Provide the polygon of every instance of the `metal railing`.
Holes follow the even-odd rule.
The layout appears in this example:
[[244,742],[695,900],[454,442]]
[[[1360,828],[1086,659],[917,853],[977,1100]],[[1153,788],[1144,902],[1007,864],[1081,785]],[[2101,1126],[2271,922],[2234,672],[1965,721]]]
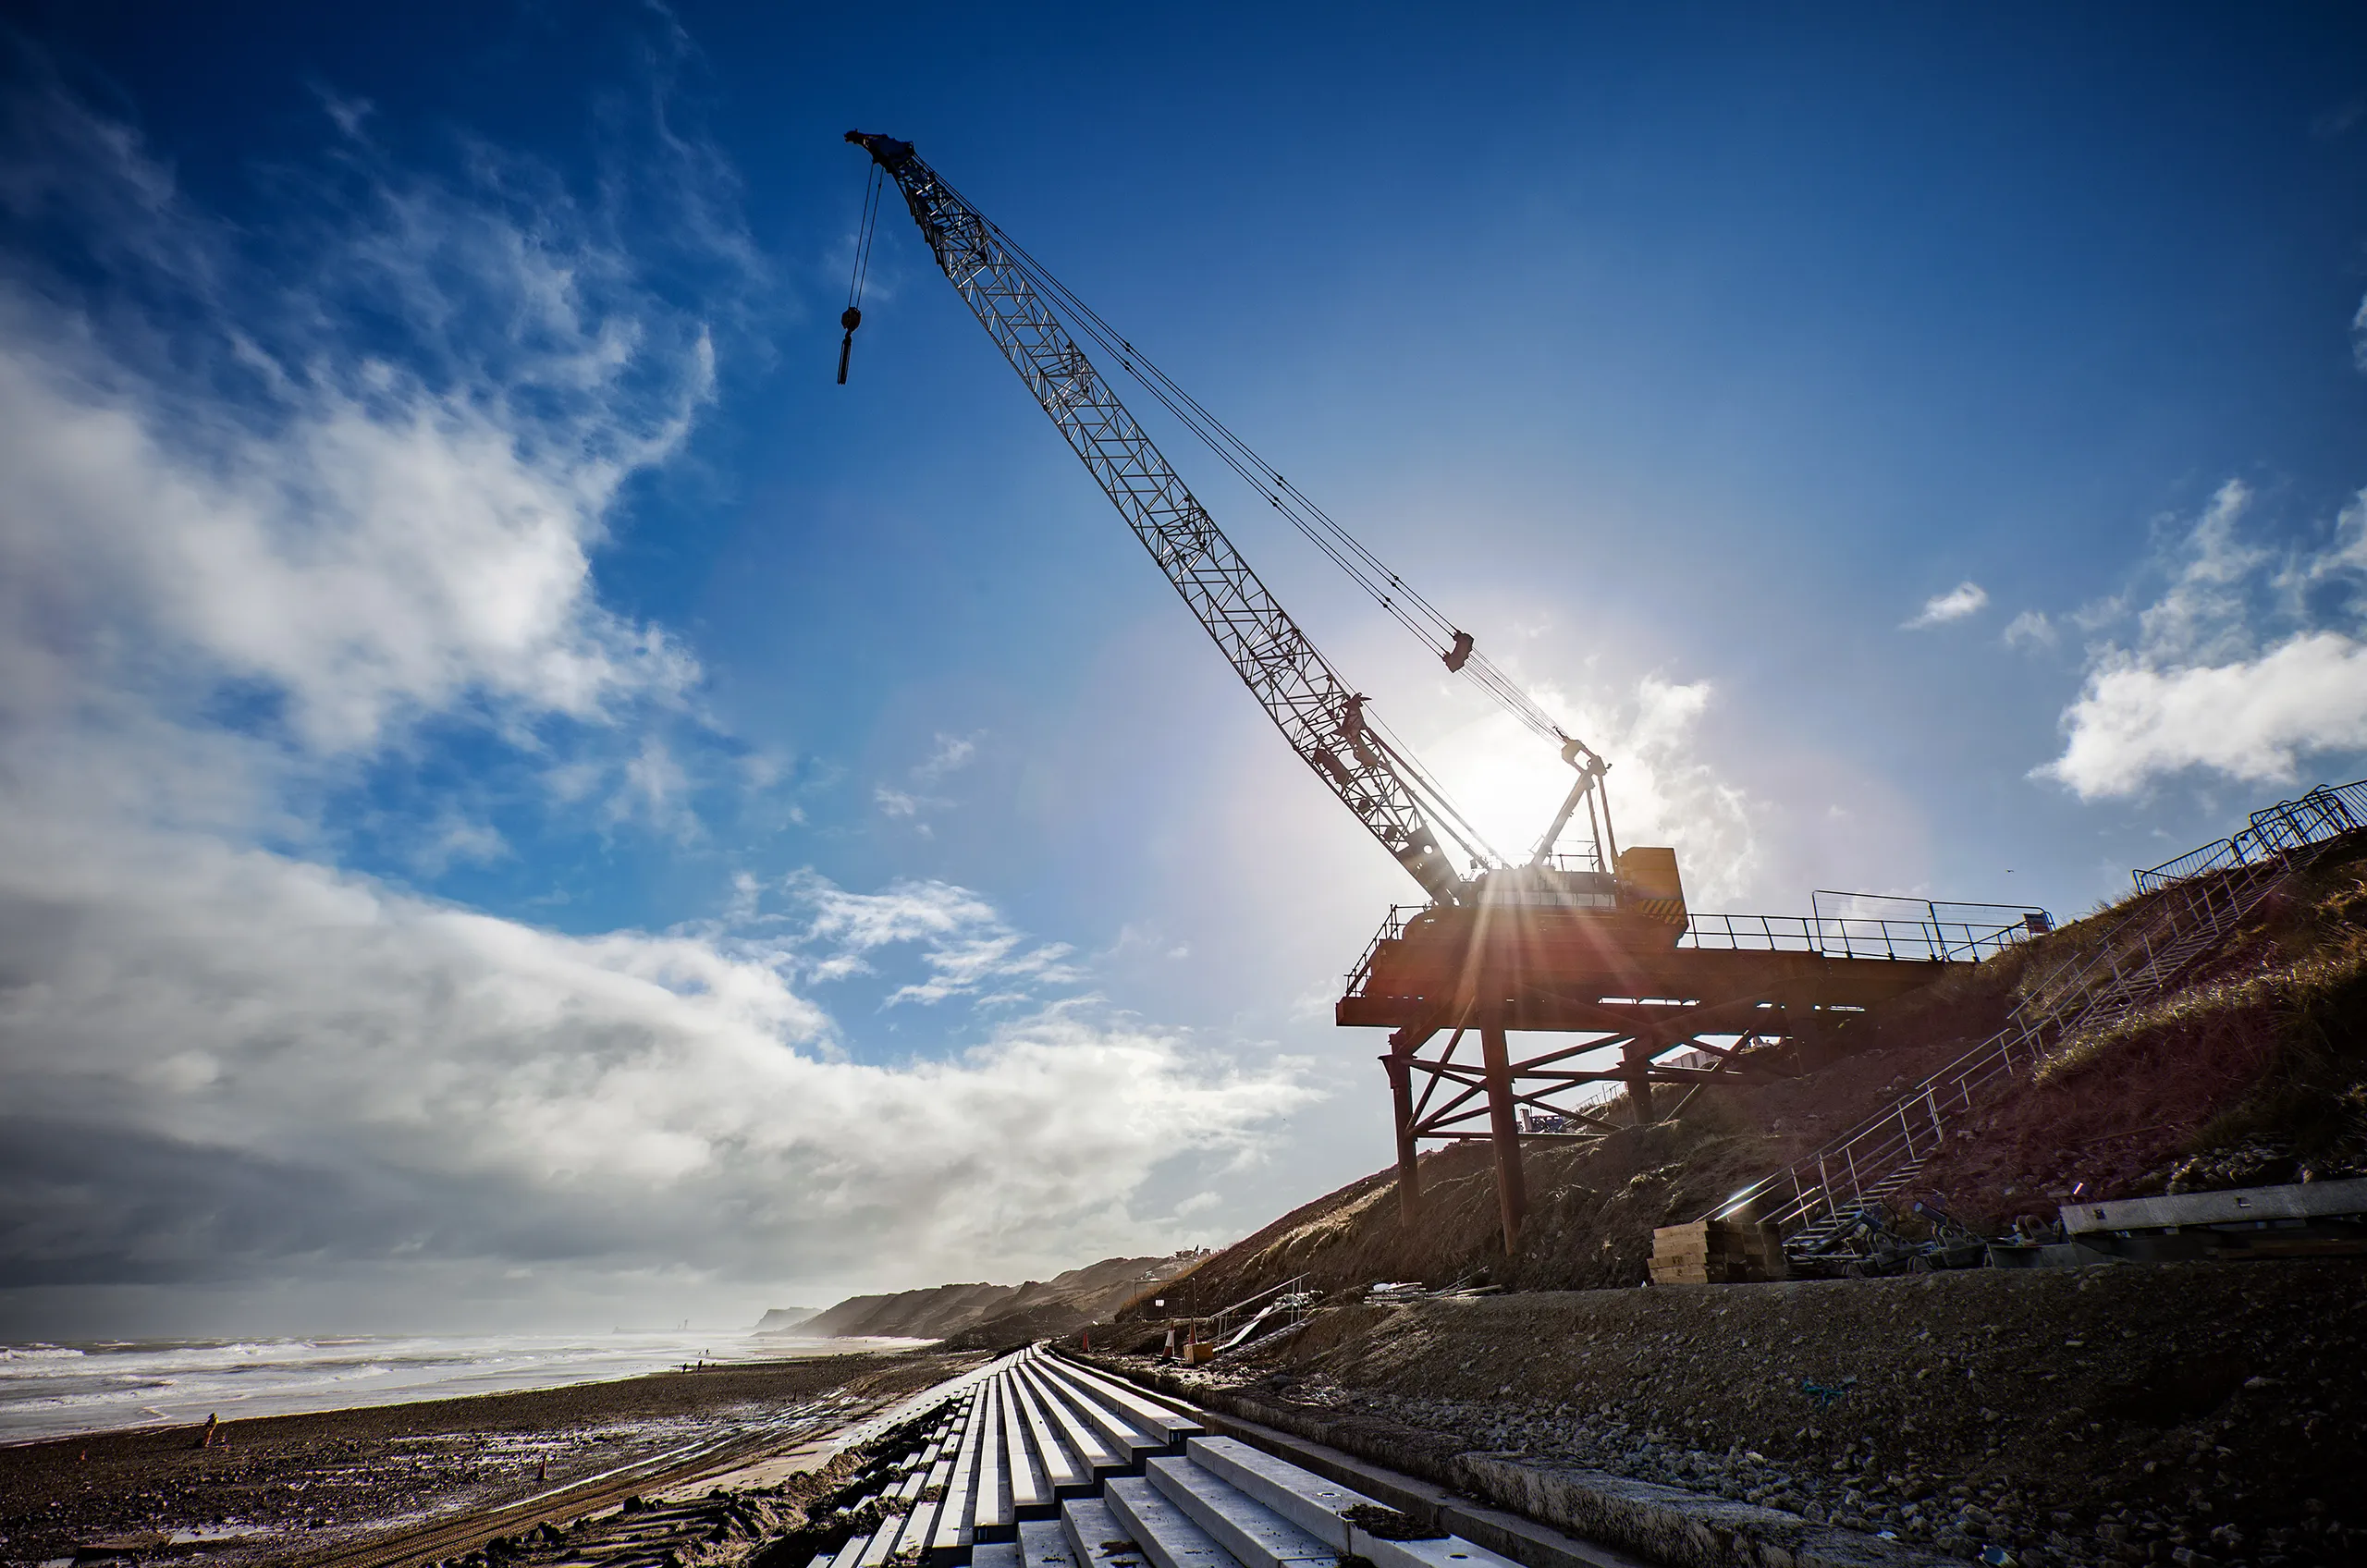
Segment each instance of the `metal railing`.
[[[1918,921],[1837,914],[1800,916],[1691,913],[1677,946],[1706,950],[1803,951],[1838,957],[1906,961],[1980,962],[2052,927],[2045,911],[2025,906],[1933,905],[1925,900],[1906,900],[1923,904],[1934,913]],[[1410,918],[1431,905],[1393,905],[1346,977],[1346,995],[1360,993],[1381,943],[1401,937]],[[2012,922],[1940,919],[1938,909],[2012,908],[2019,912]]]
[[2132,879],[2140,891],[2151,891],[2209,871],[2254,864],[2367,826],[2367,778],[2340,786],[2322,786],[2296,800],[2284,802],[2251,814],[2245,829],[2154,867],[2132,872]]
[[1432,906],[1427,905],[1400,905],[1392,904],[1374,937],[1368,941],[1355,965],[1348,974],[1344,993],[1353,997],[1361,990],[1369,974],[1372,963],[1381,943],[1401,937],[1410,917]]
[[1253,1336],[1260,1325],[1280,1315],[1287,1327],[1302,1323],[1317,1294],[1306,1284],[1311,1275],[1303,1271],[1216,1312],[1191,1319],[1193,1338],[1207,1338],[1221,1354],[1241,1345]]
[[1868,959],[1978,962],[2026,939],[2033,929],[2023,918],[2000,925],[1984,922],[1926,920],[1917,921],[1836,915],[1788,916],[1693,913],[1678,946],[1711,950],[1807,951],[1827,956]]

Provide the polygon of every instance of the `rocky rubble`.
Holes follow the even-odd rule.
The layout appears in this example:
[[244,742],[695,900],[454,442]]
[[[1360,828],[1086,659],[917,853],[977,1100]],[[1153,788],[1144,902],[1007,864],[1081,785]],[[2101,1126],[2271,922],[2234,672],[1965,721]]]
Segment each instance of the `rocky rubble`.
[[2124,1266],[1851,1280],[1526,1294],[1330,1312],[1267,1356],[1226,1360],[1186,1376],[1353,1431],[1376,1420],[1409,1429],[1400,1448],[1436,1453],[1509,1452],[1748,1502],[1956,1555],[2052,1568],[2154,1562],[2326,1568],[2366,1562],[2367,1266],[2351,1259],[2310,1262]]

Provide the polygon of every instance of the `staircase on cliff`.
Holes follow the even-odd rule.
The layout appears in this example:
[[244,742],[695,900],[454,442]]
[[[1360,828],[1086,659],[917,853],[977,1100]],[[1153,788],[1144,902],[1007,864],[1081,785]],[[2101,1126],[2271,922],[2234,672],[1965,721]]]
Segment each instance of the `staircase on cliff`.
[[1961,1123],[2031,1077],[2049,1051],[2062,1042],[2102,1029],[2168,991],[2192,966],[2217,949],[2283,881],[2301,871],[2330,841],[2367,828],[2367,780],[2318,790],[2253,814],[2243,831],[2134,876],[2143,902],[2096,949],[2069,955],[2021,986],[2021,998],[2005,1028],[1915,1087],[1890,1108],[1724,1201],[1707,1219],[1750,1215],[1784,1229],[1786,1255],[1804,1263],[1866,1207],[1897,1198]]

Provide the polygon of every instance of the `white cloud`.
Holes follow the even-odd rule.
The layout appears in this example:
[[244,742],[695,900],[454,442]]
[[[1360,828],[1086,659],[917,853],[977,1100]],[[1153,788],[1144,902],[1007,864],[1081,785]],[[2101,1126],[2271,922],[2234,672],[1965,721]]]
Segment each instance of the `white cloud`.
[[[632,262],[545,182],[477,155],[484,186],[398,178],[353,153],[366,201],[315,211],[323,233],[264,236],[255,260],[181,204],[129,133],[53,105],[43,177],[1,155],[0,202],[76,202],[100,273],[135,271],[78,312],[72,278],[0,277],[0,1290],[215,1278],[265,1282],[399,1257],[435,1287],[560,1263],[593,1278],[840,1279],[885,1266],[944,1279],[1141,1243],[1126,1204],[1155,1165],[1195,1153],[1237,1158],[1306,1094],[1286,1060],[1234,1071],[1210,1047],[1074,1000],[1037,1006],[949,1060],[856,1063],[806,985],[909,951],[918,974],[890,999],[1023,998],[1079,978],[1063,946],[1024,937],[979,894],[931,882],[861,896],[809,876],[799,930],[758,914],[756,887],[714,928],[566,934],[425,900],[320,859],[322,792],[369,766],[398,766],[442,725],[531,759],[553,802],[596,802],[592,820],[691,832],[695,777],[668,733],[690,705],[698,665],[668,633],[603,606],[590,569],[632,477],[675,454],[714,380],[704,324],[634,285]],[[415,865],[505,852],[501,835],[447,799],[413,846]],[[351,349],[354,302],[367,300],[374,358]],[[931,763],[950,772],[974,741],[943,737]]]
[[882,815],[892,819],[912,820],[916,833],[925,839],[933,835],[926,815],[954,805],[952,800],[927,792],[928,788],[967,766],[976,755],[978,736],[958,737],[940,732],[935,735],[930,755],[906,771],[915,789],[901,789],[884,783],[874,785],[873,799]]
[[2347,581],[2354,590],[2349,607],[2356,613],[2367,614],[2367,491],[2361,492],[2338,513],[2335,536],[2328,548],[2308,558],[2302,565],[2300,574],[2310,583],[2336,581]]
[[[2243,538],[2240,526],[2254,498],[2241,481],[2223,484],[2161,567],[2165,582],[2155,600],[2136,614],[2130,646],[2109,642],[2093,649],[2082,692],[2061,717],[2067,742],[2061,755],[2035,771],[2089,799],[2134,793],[2156,778],[2200,766],[2246,782],[2293,782],[2310,755],[2367,750],[2367,647],[2359,635],[2367,602],[2367,497],[2345,507],[2326,547],[2285,558]],[[2315,607],[2301,588],[2329,583],[2351,585],[2348,599]]]
[[[738,1279],[854,1268],[893,1248],[914,1268],[971,1272],[1013,1251],[1056,1251],[1078,1227],[1108,1227],[1153,1165],[1190,1151],[1241,1152],[1263,1121],[1306,1101],[1288,1064],[1232,1072],[1176,1035],[1070,1007],[1039,1011],[953,1060],[888,1067],[830,1059],[828,1015],[793,988],[781,953],[712,937],[619,932],[572,937],[425,901],[319,865],[189,836],[151,836],[132,843],[30,834],[9,827],[0,859],[0,918],[15,981],[0,1006],[10,1122],[105,1129],[78,1155],[43,1136],[0,1161],[0,1284],[129,1277],[205,1277],[380,1256],[405,1246],[442,1259],[521,1257],[637,1267],[674,1264]],[[902,892],[887,900],[845,899],[874,942],[920,925],[951,932],[993,920],[981,905],[941,919]],[[280,1173],[268,1207],[253,1211],[239,1182],[257,1169]],[[166,1165],[176,1188],[154,1192],[141,1178]],[[83,1194],[80,1208],[55,1201],[61,1184]]]
[[2058,642],[2058,632],[2051,619],[2042,611],[2026,610],[2017,614],[2002,633],[2002,641],[2010,648],[2052,647]]
[[2271,558],[2268,551],[2244,543],[2237,528],[2253,501],[2250,490],[2240,479],[2224,483],[2180,543],[2182,560],[2159,599],[2138,613],[2139,643],[2143,655],[2157,661],[2177,661],[2230,656],[2247,650],[2251,639],[2249,613],[2255,576]]
[[929,757],[913,769],[914,778],[926,783],[933,783],[966,766],[976,755],[978,736],[957,737],[939,732],[934,737],[934,748]]
[[2367,374],[2367,297],[2363,297],[2361,304],[2350,324],[2351,338],[2355,366],[2362,374]]
[[2068,738],[2064,753],[2043,770],[2086,798],[2131,793],[2156,776],[2201,766],[2249,782],[2290,783],[2298,778],[2300,758],[2306,753],[2367,750],[2367,646],[2335,631],[2297,635],[2257,657],[2223,664],[2152,668],[2127,655],[2094,671],[2080,697],[2064,716]]
[[921,879],[899,881],[877,895],[850,892],[808,869],[788,879],[787,891],[813,913],[799,944],[820,954],[809,959],[806,973],[820,981],[874,973],[869,955],[890,946],[914,945],[927,977],[894,989],[887,998],[889,1005],[909,1001],[928,1005],[997,986],[998,1001],[1025,997],[1033,984],[1064,985],[1079,980],[1084,973],[1067,962],[1074,949],[1062,943],[1031,944],[982,895],[949,883]]
[[1973,582],[1965,581],[1947,592],[1934,595],[1926,601],[1917,615],[1902,624],[1902,629],[1923,629],[1964,619],[1979,612],[1989,603],[1989,597],[1985,590]]

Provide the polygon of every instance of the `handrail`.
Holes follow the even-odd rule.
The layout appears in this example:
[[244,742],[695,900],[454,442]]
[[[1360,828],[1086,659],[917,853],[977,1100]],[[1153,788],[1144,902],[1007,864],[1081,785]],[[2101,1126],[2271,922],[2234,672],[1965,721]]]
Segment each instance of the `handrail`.
[[1355,967],[1348,973],[1345,994],[1353,996],[1358,992],[1368,976],[1373,961],[1382,942],[1396,939],[1402,936],[1410,915],[1432,906],[1392,904],[1379,929],[1366,946]]
[[1275,1285],[1267,1288],[1215,1312],[1200,1316],[1207,1321],[1213,1323],[1220,1322],[1271,1295],[1301,1282],[1310,1277],[1304,1271]]
[[[2008,923],[1934,919],[1917,921],[1836,915],[1795,916],[1692,913],[1678,947],[1714,950],[1808,951],[1824,956],[1907,962],[1981,962],[2053,927],[2046,911],[2032,906],[1993,906],[2021,910],[2021,919]],[[1358,994],[1382,943],[1402,937],[1411,916],[1432,906],[1393,904],[1346,977],[1345,994]]]
[[2367,826],[2367,778],[2338,786],[2321,786],[2295,800],[2282,802],[2251,814],[2244,829],[2151,868],[2131,872],[2139,891],[2152,891],[2213,870],[2254,864]]
[[1964,921],[1912,921],[1842,915],[1797,916],[1692,913],[1678,946],[1718,950],[1785,950],[1812,952],[1826,956],[1911,962],[1978,962],[2020,943],[2048,925],[2044,911],[2032,909],[2021,920],[2001,925]]

